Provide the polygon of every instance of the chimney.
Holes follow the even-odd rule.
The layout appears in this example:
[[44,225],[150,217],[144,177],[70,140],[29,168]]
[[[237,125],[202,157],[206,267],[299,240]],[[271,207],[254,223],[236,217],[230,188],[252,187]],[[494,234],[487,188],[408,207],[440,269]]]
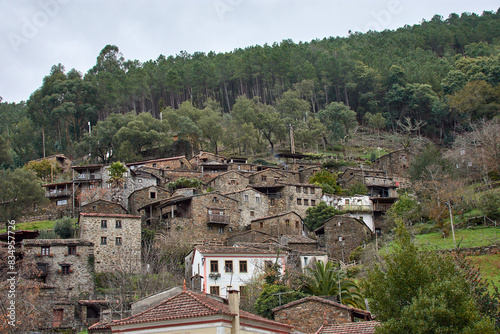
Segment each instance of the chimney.
[[240,321],[239,296],[239,292],[240,291],[231,289],[232,290],[228,290],[228,303],[229,309],[231,313],[235,314],[234,319],[233,317],[232,325],[231,334],[239,334],[240,332]]

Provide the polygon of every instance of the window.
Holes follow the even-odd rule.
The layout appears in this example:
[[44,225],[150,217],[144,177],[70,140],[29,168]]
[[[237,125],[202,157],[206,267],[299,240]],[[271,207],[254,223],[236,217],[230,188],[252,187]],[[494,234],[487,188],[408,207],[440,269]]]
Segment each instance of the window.
[[120,246],[122,245],[122,237],[116,237],[115,240],[115,245]]
[[252,218],[255,214],[255,212],[254,211],[250,211],[250,215]]
[[236,180],[235,179],[231,179],[230,181],[230,185],[236,185]]
[[316,200],[311,199],[311,206],[315,206],[316,204]]
[[273,265],[273,261],[266,260],[265,262],[264,260],[264,265],[266,266],[263,266],[267,269],[271,268]]
[[242,299],[246,298],[246,294],[247,294],[246,290],[246,286],[244,285],[240,285],[239,288],[240,294],[240,298],[244,298]]
[[127,189],[127,183],[124,183],[123,186],[124,189]]
[[93,205],[92,208],[93,211],[96,211],[97,210],[97,206],[95,205]]
[[266,182],[267,180],[267,176],[262,176],[261,178],[262,182]]
[[219,296],[220,294],[220,287],[218,286],[210,286],[210,293],[211,295],[215,295]]
[[74,246],[68,246],[68,255],[76,255],[76,246],[72,245]]
[[152,165],[152,168],[156,168],[157,166],[156,162],[155,164],[154,162]]
[[107,237],[101,237],[101,245],[106,245],[107,243]]
[[57,200],[57,206],[67,205],[67,200],[65,199],[63,200]]
[[233,271],[233,261],[231,260],[226,260],[225,263],[224,268],[226,273],[232,273]]
[[309,200],[308,199],[304,199],[304,205],[308,206],[309,204]]
[[244,196],[244,201],[247,202],[249,201],[249,197],[246,193]]
[[65,275],[69,275],[71,271],[70,266],[69,264],[62,264],[61,267],[61,274]]
[[210,272],[215,273],[219,272],[218,265],[218,261],[216,260],[211,260],[210,263]]
[[41,255],[50,255],[50,246],[42,246],[41,249]]
[[339,236],[338,239],[339,242],[343,241],[345,239],[341,236]]
[[122,221],[120,220],[116,220],[116,224],[115,228],[120,229],[122,228]]
[[315,188],[310,188],[310,194],[315,194]]
[[219,229],[219,233],[222,234],[224,233],[224,226],[220,226]]
[[150,192],[150,198],[152,199],[156,199],[156,192]]
[[256,195],[256,199],[255,197],[256,203],[260,203],[261,199],[260,195]]
[[349,199],[345,199],[345,204],[347,205],[351,204],[350,203]]
[[260,229],[263,229],[264,225],[263,222],[260,222]]
[[298,198],[297,199],[297,205],[302,205],[302,199]]
[[274,198],[270,198],[270,205],[275,205],[275,199]]
[[240,260],[239,263],[239,272],[242,273],[246,273],[248,272],[247,261],[245,260]]
[[101,228],[107,228],[107,221],[105,220],[101,220]]
[[296,192],[299,193],[300,193],[301,189],[301,187],[300,186],[296,186]]
[[291,220],[287,219],[285,221],[287,227],[290,226],[290,221]]
[[303,193],[306,194],[308,193],[308,188],[306,187],[303,188]]
[[300,225],[299,221],[295,221],[295,228],[298,229]]

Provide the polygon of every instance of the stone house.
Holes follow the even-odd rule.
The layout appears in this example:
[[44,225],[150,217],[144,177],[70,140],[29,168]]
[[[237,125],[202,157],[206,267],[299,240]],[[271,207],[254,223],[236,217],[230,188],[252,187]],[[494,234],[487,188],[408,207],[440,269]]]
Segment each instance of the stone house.
[[82,239],[25,239],[22,246],[24,257],[36,263],[39,271],[39,280],[44,283],[54,287],[55,297],[74,299],[85,299],[90,297],[94,291],[94,279],[92,273],[93,269],[92,266],[94,247],[92,242]]
[[[279,334],[291,333],[292,327],[244,311],[239,309],[239,294],[237,290],[231,290],[227,300],[214,296],[192,292],[184,288],[182,292],[152,308],[143,312],[122,320],[116,321],[108,325],[112,332],[127,333],[180,333],[204,334],[238,333],[243,334],[256,333]],[[90,327],[88,333],[94,333],[94,328]]]
[[295,251],[300,251],[304,252],[311,251],[318,251],[318,242],[306,236],[302,235],[283,235],[280,239],[280,243],[285,246]]
[[261,218],[269,215],[269,198],[265,195],[258,191],[252,188],[247,188],[242,190],[234,192],[229,193],[225,193],[225,195],[239,201],[238,202],[238,208],[240,212],[241,222],[241,226],[247,226],[251,224],[251,220]]
[[354,249],[367,243],[373,236],[372,232],[368,226],[361,220],[345,215],[338,216],[335,216],[329,219],[319,228],[314,231],[318,237],[319,245],[326,248],[326,251],[331,261],[337,262],[341,261],[345,263],[349,261],[349,256]]
[[167,199],[171,194],[168,190],[158,186],[152,185],[151,186],[134,191],[128,198],[128,206],[131,214],[139,214],[139,209],[147,205],[147,204]]
[[56,166],[60,168],[63,174],[64,173],[69,172],[71,169],[71,160],[64,155],[62,154],[55,154],[57,155],[53,155],[43,158],[32,160],[33,161],[41,162],[42,161],[48,161],[54,166]]
[[373,167],[382,170],[386,171],[388,175],[393,176],[398,176],[407,178],[409,176],[408,172],[410,164],[414,158],[414,154],[406,149],[401,149],[389,153],[382,156],[377,159],[373,162]]
[[224,173],[223,173],[216,176],[207,182],[206,186],[222,193],[226,193],[238,191],[242,190],[248,187],[249,183],[248,177],[237,171],[229,171]]
[[165,229],[167,233],[175,231],[181,237],[194,242],[219,241],[225,242],[228,236],[243,229],[237,200],[216,192],[211,192],[186,196],[174,196],[158,206],[159,220],[165,225]]
[[72,213],[72,209],[73,187],[73,182],[69,181],[69,182],[54,183],[41,185],[45,188],[45,197],[49,199],[52,212],[53,211],[57,211],[59,216],[64,216]]
[[227,296],[227,292],[232,289],[237,289],[244,295],[245,287],[251,279],[264,272],[265,268],[272,265],[277,262],[281,267],[282,274],[286,268],[286,252],[279,253],[275,250],[250,248],[248,247],[219,247],[197,246],[186,257],[185,263],[186,267],[186,278],[190,280],[192,278],[201,276],[201,282],[193,281],[192,289],[196,291],[221,296]]
[[283,183],[283,188],[281,192],[282,196],[285,201],[286,210],[294,211],[301,216],[305,218],[307,209],[310,207],[318,205],[321,199],[322,193],[321,187],[313,184],[305,183]]
[[80,238],[94,243],[95,273],[111,272],[116,270],[137,273],[141,268],[141,221],[140,216],[124,214],[80,213],[79,220],[79,234]]
[[81,206],[80,208],[80,212],[89,213],[96,213],[117,214],[128,214],[127,209],[121,205],[121,204],[102,199],[97,200],[93,201]]
[[266,233],[274,237],[280,237],[284,235],[302,235],[304,232],[304,227],[301,216],[293,211],[289,211],[276,215],[274,215],[252,220],[251,223],[251,229],[254,230]]
[[193,167],[193,169],[199,169],[202,164],[213,162],[224,164],[227,164],[230,160],[226,157],[222,156],[212,153],[203,151],[200,151],[197,155],[193,156],[189,161]]
[[363,184],[367,187],[369,197],[397,197],[397,189],[402,186],[403,186],[401,178],[395,176],[393,177],[388,175],[386,171],[377,169],[355,168],[348,167],[338,178],[338,182],[341,187],[346,188],[355,184]]
[[293,326],[296,331],[307,333],[314,333],[320,328],[322,324],[341,324],[352,323],[356,321],[367,321],[371,320],[371,316],[370,312],[347,306],[339,303],[335,301],[315,296],[309,296],[293,302],[283,305],[272,310],[275,320],[279,322]]
[[252,173],[248,177],[250,186],[255,187],[271,187],[276,184],[283,183],[294,182],[295,178],[293,174],[287,172],[281,171],[272,168],[268,168],[258,172]]
[[177,157],[173,157],[157,159],[150,160],[130,163],[125,164],[131,169],[134,170],[142,167],[157,168],[165,170],[193,170],[193,166],[187,159],[185,156],[179,156]]

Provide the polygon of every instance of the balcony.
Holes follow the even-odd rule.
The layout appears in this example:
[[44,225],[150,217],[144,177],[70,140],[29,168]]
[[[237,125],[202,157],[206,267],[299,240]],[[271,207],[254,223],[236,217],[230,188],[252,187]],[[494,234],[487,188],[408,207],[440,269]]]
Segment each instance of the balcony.
[[230,222],[230,216],[217,214],[208,214],[208,223],[211,224],[221,224],[228,225]]
[[54,190],[46,191],[45,196],[47,198],[51,198],[66,197],[70,196],[70,191],[66,189],[63,189],[59,190]]
[[75,175],[74,181],[101,181],[102,179],[102,175],[100,174],[95,174],[93,173],[89,174],[83,173],[76,176]]
[[341,210],[346,211],[365,212],[371,212],[372,210],[372,206],[370,205],[340,205],[337,207]]

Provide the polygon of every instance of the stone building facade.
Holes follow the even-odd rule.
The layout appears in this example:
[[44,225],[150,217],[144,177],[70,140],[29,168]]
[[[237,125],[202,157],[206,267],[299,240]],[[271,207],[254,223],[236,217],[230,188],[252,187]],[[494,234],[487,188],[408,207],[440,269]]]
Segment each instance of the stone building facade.
[[257,219],[251,221],[251,229],[254,230],[266,233],[274,237],[280,237],[283,235],[303,235],[304,228],[301,216],[294,212],[290,211],[276,215],[270,216],[265,217]]
[[111,272],[115,270],[126,271],[133,273],[137,273],[141,268],[141,221],[140,216],[124,214],[81,213],[79,219],[79,232],[80,238],[94,243],[95,273]]
[[131,214],[139,214],[139,209],[145,206],[150,203],[159,201],[167,199],[170,195],[169,191],[161,187],[153,185],[139,190],[134,191],[128,198],[128,206]]
[[167,201],[159,207],[161,215],[161,219],[165,226],[166,232],[174,231],[186,241],[199,242],[218,241],[225,242],[228,236],[243,230],[240,213],[238,207],[238,201],[234,199],[216,192],[211,192],[185,197],[175,197]]
[[109,201],[102,199],[97,200],[81,206],[80,211],[86,213],[97,213],[118,214],[128,214],[128,211],[121,205],[117,203]]
[[362,221],[354,217],[343,215],[335,216],[326,221],[323,225],[315,231],[316,234],[319,238],[319,245],[325,247],[331,261],[337,262],[339,261],[348,262],[351,252],[356,248],[366,243],[371,239],[373,235],[369,227]]
[[327,299],[314,296],[309,296],[273,309],[273,313],[275,321],[294,326],[296,331],[307,333],[314,333],[323,325],[327,322],[327,324],[341,324],[354,322],[355,319],[364,320],[371,320],[371,316],[370,312],[350,307]]
[[272,186],[279,183],[291,183],[295,182],[295,178],[293,174],[283,171],[279,171],[275,169],[268,168],[268,169],[253,173],[248,176],[249,180],[249,184],[253,187],[260,187],[262,186],[267,187]]
[[90,297],[94,291],[94,281],[92,273],[93,269],[92,265],[94,248],[93,243],[83,239],[24,239],[23,246],[24,257],[36,263],[39,271],[39,280],[46,284],[54,287],[55,296],[60,298],[79,299],[85,299]]
[[235,171],[229,171],[218,175],[207,182],[207,187],[211,188],[222,193],[228,193],[242,190],[248,187],[249,183],[248,177],[239,172]]
[[306,217],[306,210],[310,207],[318,205],[321,199],[322,193],[322,188],[313,184],[305,183],[289,183],[284,185],[283,183],[282,196],[286,202],[286,211],[294,211],[302,217]]
[[401,150],[394,151],[382,156],[374,161],[373,166],[375,168],[386,171],[388,175],[394,176],[398,176],[407,178],[409,176],[408,171],[410,164],[414,158],[414,154],[406,149],[399,149]]
[[67,216],[71,214],[72,210],[73,186],[73,182],[64,182],[60,183],[54,183],[42,185],[45,189],[45,197],[49,199],[50,203],[49,206],[49,210],[56,213],[56,216]]
[[270,240],[271,239],[278,240],[274,239],[272,235],[256,230],[249,230],[240,233],[234,234],[227,239],[227,246],[231,246],[242,243],[247,244],[261,244]]
[[240,211],[241,221],[241,226],[246,226],[250,225],[251,221],[255,219],[261,218],[269,215],[269,198],[265,195],[258,191],[252,188],[247,188],[240,191],[233,192],[229,193],[225,193],[225,195],[239,201],[238,207]]

